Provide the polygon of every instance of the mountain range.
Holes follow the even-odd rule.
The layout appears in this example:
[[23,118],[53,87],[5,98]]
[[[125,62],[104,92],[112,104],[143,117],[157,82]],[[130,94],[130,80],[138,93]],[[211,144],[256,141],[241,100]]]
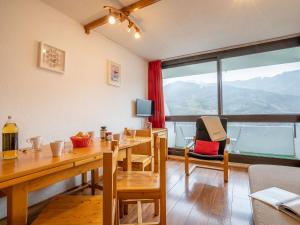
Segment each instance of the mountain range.
[[[224,114],[296,114],[300,113],[300,70],[282,73],[272,77],[259,78],[260,77],[247,80],[243,80],[223,82],[222,88],[223,100],[223,110]],[[166,113],[170,115],[190,115],[213,114],[217,113],[217,84],[207,84],[195,83],[184,81],[175,81],[164,86],[165,101],[167,106]]]

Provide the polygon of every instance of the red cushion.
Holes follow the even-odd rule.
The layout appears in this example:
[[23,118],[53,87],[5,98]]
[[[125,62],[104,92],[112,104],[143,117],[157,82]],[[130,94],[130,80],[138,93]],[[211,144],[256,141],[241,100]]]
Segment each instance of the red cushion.
[[219,142],[215,142],[207,141],[196,140],[196,143],[194,149],[194,153],[205,155],[218,155],[219,145],[220,144]]

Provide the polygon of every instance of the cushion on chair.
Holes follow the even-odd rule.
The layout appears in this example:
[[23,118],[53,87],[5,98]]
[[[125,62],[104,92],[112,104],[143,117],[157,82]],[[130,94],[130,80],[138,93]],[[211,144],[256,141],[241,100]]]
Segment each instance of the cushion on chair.
[[220,142],[212,142],[208,141],[196,140],[196,143],[194,149],[194,153],[206,155],[218,155],[219,143]]
[[[208,133],[204,123],[202,119],[203,118],[199,118],[196,123],[196,140],[211,141],[210,137]],[[218,152],[218,155],[224,155],[224,151],[226,146],[226,140],[218,142],[220,143],[220,144]],[[222,125],[225,131],[227,132],[227,119],[225,118],[220,118]]]
[[206,155],[194,153],[195,152],[191,151],[188,154],[188,156],[193,158],[207,160],[221,160],[221,162],[224,158],[223,155]]

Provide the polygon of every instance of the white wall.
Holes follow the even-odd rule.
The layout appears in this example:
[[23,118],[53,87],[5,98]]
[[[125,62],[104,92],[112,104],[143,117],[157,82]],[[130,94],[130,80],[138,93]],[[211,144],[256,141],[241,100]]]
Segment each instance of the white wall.
[[[145,98],[147,90],[146,86],[147,62],[134,54],[97,33],[93,32],[89,35],[85,34],[81,25],[43,3],[38,0],[0,0],[0,127],[4,124],[8,115],[12,115],[19,127],[20,148],[26,146],[25,139],[32,136],[39,135],[43,136],[46,142],[57,139],[66,139],[78,131],[99,130],[101,125],[105,125],[113,132],[121,131],[125,126],[140,127],[143,121],[134,117],[132,110],[132,102],[137,98]],[[66,71],[64,75],[37,68],[38,46],[38,41],[42,41],[66,51]],[[122,84],[120,89],[106,84],[106,64],[108,58],[122,65]],[[73,185],[74,181],[67,183],[62,183],[31,196],[31,204],[36,202]],[[0,217],[5,214],[5,203],[0,201]]]

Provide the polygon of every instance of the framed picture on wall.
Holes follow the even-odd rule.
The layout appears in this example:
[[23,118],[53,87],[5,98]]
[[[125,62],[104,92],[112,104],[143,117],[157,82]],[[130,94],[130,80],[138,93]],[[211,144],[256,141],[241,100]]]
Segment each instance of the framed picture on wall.
[[107,67],[108,84],[111,85],[119,87],[121,86],[121,65],[114,62],[110,60],[108,60]]
[[40,42],[39,51],[39,57],[38,66],[41,68],[49,70],[60,73],[64,73],[65,71],[65,51],[52,46],[44,43],[42,42]]

